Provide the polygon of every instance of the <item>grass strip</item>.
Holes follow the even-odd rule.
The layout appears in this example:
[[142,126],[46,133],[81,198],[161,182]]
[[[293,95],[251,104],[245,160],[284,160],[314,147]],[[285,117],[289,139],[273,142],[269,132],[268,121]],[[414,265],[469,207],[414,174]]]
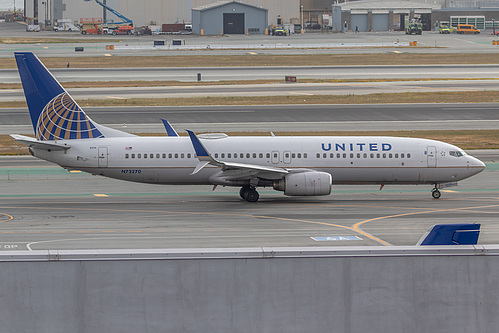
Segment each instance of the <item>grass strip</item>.
[[[407,137],[433,139],[456,145],[463,149],[469,150],[478,149],[499,149],[499,130],[431,130],[429,131],[334,131],[302,132],[274,132],[278,136],[368,136],[386,136]],[[13,140],[9,135],[0,135],[0,155],[25,155],[29,154],[27,148]],[[243,135],[258,136],[269,136],[269,132],[227,132],[231,136],[239,136]],[[137,133],[142,136],[165,136],[167,133]],[[179,134],[186,135],[184,132]]]
[[[484,53],[466,54],[460,53],[438,54],[424,53],[420,54],[406,53],[384,53],[379,55],[367,54],[319,54],[279,55],[260,54],[250,55],[225,55],[221,54],[211,55],[197,55],[195,50],[189,56],[179,55],[174,55],[174,51],[158,51],[158,56],[120,56],[118,51],[103,51],[113,56],[75,57],[39,57],[47,68],[65,68],[69,61],[71,68],[98,68],[151,67],[207,67],[288,66],[325,66],[366,65],[417,65],[440,64],[444,65],[455,64],[499,64],[499,53]],[[9,58],[0,58],[0,68],[16,68],[14,57]]]

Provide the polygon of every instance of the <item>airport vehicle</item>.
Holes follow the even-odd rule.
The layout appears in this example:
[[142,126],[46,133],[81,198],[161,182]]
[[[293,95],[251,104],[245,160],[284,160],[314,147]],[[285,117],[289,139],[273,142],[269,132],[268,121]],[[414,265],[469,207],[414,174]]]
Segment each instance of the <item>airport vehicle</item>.
[[288,35],[288,31],[287,28],[281,26],[277,26],[272,29],[272,35],[279,36],[286,36]]
[[475,34],[479,34],[480,32],[480,30],[474,27],[476,26],[472,25],[459,24],[455,30],[458,34],[471,33]]
[[410,23],[406,26],[405,33],[410,35],[412,34],[416,34],[421,35],[422,33],[422,24],[418,22],[413,22],[411,23]]
[[[102,2],[98,0],[95,0],[95,2],[121,19],[123,21],[108,23],[110,22],[106,22],[102,27],[102,33],[107,34],[111,34],[115,35],[120,34],[133,34],[133,21],[127,17]],[[92,0],[84,0],[87,2]],[[127,28],[121,28],[125,26]]]
[[26,25],[26,31],[31,32],[39,32],[40,30],[40,25]]
[[439,28],[439,33],[442,34],[450,34],[450,31],[449,26],[445,25],[440,25]]
[[134,30],[132,26],[121,26],[116,29],[112,30],[112,35],[120,35],[125,34],[130,35],[134,34]]
[[76,26],[69,20],[58,20],[58,25],[53,28],[53,30],[57,32],[60,31],[79,32],[80,32],[80,29]]
[[80,23],[82,27],[81,30],[81,34],[85,35],[88,34],[102,34],[102,18],[80,18]]
[[55,163],[69,170],[80,170],[96,175],[131,181],[158,184],[240,186],[240,197],[252,203],[259,199],[258,187],[270,187],[290,196],[309,196],[330,195],[333,184],[378,184],[382,187],[386,184],[433,184],[432,198],[440,198],[440,188],[481,172],[485,166],[481,161],[468,155],[458,147],[440,141],[412,138],[353,136],[330,136],[252,137],[248,136],[230,137],[224,134],[206,134],[198,135],[188,130],[188,137],[180,137],[167,121],[163,120],[168,137],[141,137],[100,125],[91,119],[51,74],[32,52],[16,52],[15,56],[36,138],[12,134],[13,139],[28,146],[33,156]]

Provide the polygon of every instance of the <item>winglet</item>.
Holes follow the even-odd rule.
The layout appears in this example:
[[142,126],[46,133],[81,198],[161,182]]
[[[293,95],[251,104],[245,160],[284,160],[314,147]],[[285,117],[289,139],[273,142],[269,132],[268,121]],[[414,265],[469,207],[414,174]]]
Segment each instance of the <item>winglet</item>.
[[177,137],[179,136],[177,132],[175,130],[167,120],[161,118],[162,121],[166,130],[168,136],[173,137]]
[[420,240],[417,245],[476,245],[478,241],[480,230],[480,224],[442,224],[440,225],[435,225],[430,228]]
[[197,136],[192,131],[188,130],[185,131],[187,131],[189,135],[194,148],[197,156],[200,161],[212,160],[211,156],[206,149]]

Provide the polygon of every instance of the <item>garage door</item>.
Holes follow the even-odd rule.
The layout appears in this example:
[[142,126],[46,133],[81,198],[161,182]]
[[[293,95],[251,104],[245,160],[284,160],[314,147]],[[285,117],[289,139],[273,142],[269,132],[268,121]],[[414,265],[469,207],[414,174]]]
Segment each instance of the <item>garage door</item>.
[[352,14],[351,17],[351,30],[354,31],[355,31],[357,26],[358,30],[359,31],[367,31],[367,14]]
[[373,14],[372,17],[372,27],[373,31],[388,31],[389,29],[389,15],[387,14]]
[[245,24],[245,20],[244,13],[223,13],[223,22],[224,26],[223,33],[226,34],[243,34],[245,33],[244,28]]

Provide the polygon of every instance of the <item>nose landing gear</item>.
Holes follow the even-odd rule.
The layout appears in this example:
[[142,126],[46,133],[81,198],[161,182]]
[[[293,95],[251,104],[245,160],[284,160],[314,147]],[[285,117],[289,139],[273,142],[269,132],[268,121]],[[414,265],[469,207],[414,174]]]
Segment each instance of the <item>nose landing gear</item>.
[[240,193],[241,198],[242,198],[249,202],[254,202],[258,201],[259,197],[259,193],[257,192],[255,188],[248,186],[243,186],[240,190],[239,195]]
[[435,184],[435,188],[433,189],[432,190],[432,197],[435,199],[439,199],[441,197],[441,193],[437,187],[437,184]]

